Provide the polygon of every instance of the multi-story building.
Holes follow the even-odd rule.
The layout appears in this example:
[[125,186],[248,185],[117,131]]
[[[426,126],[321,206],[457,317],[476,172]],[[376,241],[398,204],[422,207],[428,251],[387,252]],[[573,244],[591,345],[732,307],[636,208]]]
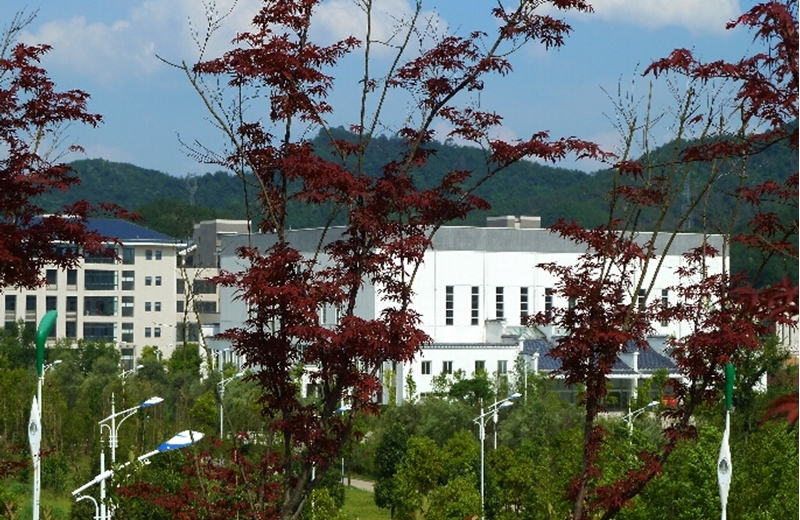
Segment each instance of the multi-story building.
[[117,238],[121,245],[109,244],[115,251],[117,259],[108,256],[88,255],[73,269],[63,270],[48,267],[44,273],[45,284],[34,290],[3,288],[0,308],[6,327],[21,320],[29,327],[35,328],[47,311],[54,310],[58,312],[56,323],[50,334],[51,342],[58,338],[110,341],[120,346],[123,363],[130,369],[144,345],[156,347],[165,356],[170,356],[176,341],[176,290],[179,273],[177,266],[178,252],[187,245],[167,236],[125,221],[113,219],[92,219],[88,227],[105,236]]
[[[533,331],[522,324],[522,317],[569,303],[556,297],[552,289],[557,284],[554,276],[537,266],[544,263],[574,265],[585,249],[540,227],[536,217],[500,217],[487,221],[487,227],[445,226],[437,232],[414,281],[414,308],[421,316],[421,327],[434,341],[411,362],[394,368],[396,394],[401,401],[406,374],[412,374],[418,394],[431,392],[434,377],[442,373],[449,374],[461,370],[469,377],[479,368],[490,374],[502,377],[511,372],[518,358],[525,355],[524,339],[561,336],[561,331],[551,327]],[[684,264],[683,253],[707,240],[720,251],[724,237],[717,235],[678,234],[674,240],[654,281],[650,297],[670,301],[675,297],[668,289],[678,283],[676,269]],[[220,266],[230,271],[243,269],[233,253],[237,247],[249,243],[260,248],[270,247],[276,238],[270,235],[254,235],[248,238],[233,235],[222,237]],[[242,302],[234,301],[231,289],[223,289],[220,294],[223,305],[220,315],[220,330],[241,326],[247,312]],[[375,287],[365,285],[355,313],[364,318],[377,317],[386,306]],[[321,236],[321,229],[290,230],[286,235],[296,249],[304,253],[313,254]],[[683,336],[687,331],[683,323],[653,323],[658,336]],[[707,273],[714,274],[727,269],[727,256],[710,259]],[[660,251],[666,241],[659,237],[655,245]],[[324,323],[333,318],[322,310],[321,317]],[[629,378],[647,377],[644,372],[638,371]],[[629,297],[644,300],[644,295],[636,294]],[[330,230],[327,236],[336,237],[336,230]],[[649,236],[643,232],[641,241],[649,240]]]

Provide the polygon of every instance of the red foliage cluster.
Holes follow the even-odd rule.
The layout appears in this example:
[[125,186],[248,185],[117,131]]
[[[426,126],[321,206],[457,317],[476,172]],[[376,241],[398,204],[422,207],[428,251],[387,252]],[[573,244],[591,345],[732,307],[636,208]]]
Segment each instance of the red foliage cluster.
[[[64,208],[60,213],[45,216],[43,209],[36,204],[37,197],[55,190],[66,190],[80,181],[68,165],[53,162],[39,150],[46,147],[48,140],[57,141],[59,127],[64,124],[78,122],[96,126],[102,118],[85,110],[89,95],[79,90],[57,92],[46,71],[37,64],[50,47],[45,45],[33,46],[17,44],[8,57],[0,57],[0,147],[4,154],[0,162],[0,280],[0,287],[13,286],[32,288],[41,283],[42,270],[45,266],[74,267],[82,252],[69,248],[55,248],[56,243],[76,245],[86,251],[100,252],[109,239],[86,229],[87,217],[97,209],[82,200]],[[126,215],[113,205],[103,205],[98,209],[120,216]],[[76,145],[69,150],[81,150]]]
[[[304,139],[292,135],[296,120],[326,129],[324,118],[331,108],[325,101],[334,82],[324,71],[362,43],[353,37],[324,47],[310,42],[309,33],[317,0],[280,0],[266,2],[254,21],[255,31],[239,35],[234,41],[242,46],[219,58],[194,65],[193,73],[226,78],[229,85],[244,92],[257,91],[269,99],[269,121],[243,113],[217,121],[242,121],[225,131],[232,145],[220,164],[255,177],[263,220],[258,225],[262,232],[274,234],[274,244],[266,249],[243,248],[238,253],[248,268],[240,273],[223,273],[216,282],[233,287],[250,312],[245,326],[222,334],[257,370],[252,377],[260,383],[262,411],[281,440],[279,455],[265,462],[283,485],[274,515],[286,518],[296,514],[351,434],[356,413],[376,411],[375,396],[381,387],[377,372],[384,363],[409,361],[429,339],[419,328],[419,317],[412,307],[413,278],[436,229],[448,221],[462,219],[475,208],[486,209],[489,204],[472,193],[476,186],[514,162],[533,157],[553,162],[569,154],[599,158],[606,157],[595,144],[573,138],[551,140],[545,132],[514,144],[489,139],[491,129],[501,123],[501,116],[456,103],[456,96],[485,88],[485,76],[510,74],[509,51],[532,39],[549,46],[561,46],[571,27],[559,19],[534,13],[534,4],[523,2],[515,11],[493,10],[502,23],[493,44],[483,32],[444,36],[403,63],[403,52],[382,79],[369,77],[369,66],[362,81],[362,100],[375,91],[382,100],[389,90],[401,90],[415,102],[419,117],[395,132],[406,144],[398,156],[388,158],[378,171],[364,171],[364,156],[380,114],[368,125],[363,114],[351,127],[358,135],[357,142],[331,139],[329,156],[323,156]],[[450,134],[491,148],[491,156],[481,177],[464,170],[449,171],[433,186],[420,188],[414,174],[436,153],[432,125],[437,118],[453,126]],[[292,244],[286,231],[286,209],[291,201],[319,207],[347,221],[343,229],[326,229],[315,255],[302,254]],[[373,287],[387,305],[376,318],[366,319],[355,312],[364,287]],[[299,397],[296,378],[298,367],[316,366],[307,376],[321,391],[320,402],[309,403]],[[340,317],[335,325],[323,325],[318,317],[322,308],[334,310]],[[583,0],[558,1],[559,9],[590,10]],[[344,400],[352,406],[353,414],[336,413]],[[251,515],[267,511],[251,502]],[[311,466],[317,473],[311,482]]]
[[[555,324],[567,331],[550,353],[561,361],[561,374],[567,384],[585,386],[581,398],[586,410],[582,465],[569,490],[575,520],[592,517],[611,518],[624,507],[660,472],[663,463],[678,442],[696,435],[691,419],[697,407],[717,404],[724,381],[724,364],[740,360],[749,351],[759,349],[776,324],[796,326],[798,287],[787,279],[769,287],[752,287],[742,275],[706,274],[705,260],[719,253],[707,244],[686,254],[683,266],[676,271],[681,283],[668,289],[679,301],[665,306],[658,302],[639,307],[632,295],[638,294],[649,261],[656,259],[653,242],[636,243],[636,211],[626,220],[613,220],[606,226],[591,230],[561,221],[552,230],[588,248],[577,266],[543,265],[544,269],[559,277],[554,293],[570,300],[570,307],[532,316],[532,324]],[[755,39],[763,41],[770,50],[732,63],[720,61],[704,64],[683,48],[649,66],[645,74],[677,73],[699,83],[721,78],[731,81],[737,88],[734,102],[739,106],[744,128],[756,129],[750,134],[717,136],[713,139],[686,144],[678,160],[683,166],[736,159],[740,165],[769,146],[780,144],[797,150],[797,69],[798,63],[797,0],[761,3],[727,26],[755,28]],[[607,433],[594,421],[603,407],[607,380],[617,356],[633,343],[646,349],[651,322],[672,320],[688,324],[689,334],[669,341],[669,350],[683,379],[669,380],[676,406],[662,413],[669,426],[664,429],[665,446],[660,453],[641,453],[638,467],[609,485],[598,485],[603,473],[596,460]],[[768,201],[795,208],[795,217],[787,221],[771,211],[757,211],[746,232],[734,237],[766,261],[775,255],[796,260],[798,176],[793,174],[785,183],[768,181],[758,186],[740,189],[733,195],[759,209]],[[642,162],[622,160],[614,168],[627,180],[616,185],[611,198],[633,208],[660,208],[675,201],[668,178],[656,175],[646,176]],[[797,421],[797,396],[775,402],[770,416],[787,414],[790,421]]]

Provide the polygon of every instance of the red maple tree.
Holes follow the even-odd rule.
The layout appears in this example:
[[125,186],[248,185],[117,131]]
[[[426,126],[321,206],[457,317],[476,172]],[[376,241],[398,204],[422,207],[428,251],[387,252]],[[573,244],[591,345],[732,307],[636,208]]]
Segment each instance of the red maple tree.
[[[38,63],[51,48],[46,45],[28,45],[15,42],[15,36],[33,19],[19,12],[7,29],[0,52],[0,162],[0,289],[9,286],[32,288],[43,283],[43,267],[48,266],[66,268],[75,266],[84,251],[100,252],[110,239],[86,228],[89,216],[98,210],[122,217],[127,215],[114,205],[102,205],[98,209],[83,201],[79,201],[48,215],[37,203],[37,197],[55,190],[66,190],[80,182],[72,168],[59,160],[60,155],[53,156],[53,146],[59,142],[59,130],[69,123],[76,122],[95,126],[101,122],[101,116],[87,111],[88,94],[80,90],[58,92],[46,71]],[[78,145],[71,145],[67,151],[82,151]],[[57,247],[58,243],[77,247]]]
[[[237,174],[258,196],[258,230],[275,238],[270,248],[243,247],[238,253],[247,269],[221,275],[216,282],[233,287],[249,311],[245,325],[222,334],[255,370],[252,377],[260,383],[262,413],[272,420],[265,458],[245,465],[237,448],[232,457],[243,465],[225,478],[237,478],[244,500],[228,501],[209,484],[169,499],[169,509],[185,518],[214,517],[238,513],[253,518],[297,518],[308,498],[352,434],[355,415],[376,412],[380,368],[385,363],[409,361],[429,339],[419,328],[419,317],[413,307],[413,280],[434,233],[444,223],[464,218],[471,210],[489,205],[472,191],[486,180],[524,157],[555,161],[570,154],[601,159],[606,157],[596,145],[574,138],[553,139],[544,131],[522,141],[503,142],[490,134],[503,121],[500,115],[478,109],[473,93],[485,89],[485,77],[512,73],[509,54],[531,40],[548,48],[562,46],[571,29],[561,18],[536,13],[538,2],[522,1],[515,9],[493,8],[500,29],[494,37],[479,31],[465,36],[427,34],[434,42],[406,60],[425,25],[419,18],[422,6],[398,29],[392,44],[397,58],[377,76],[372,55],[378,43],[370,32],[373,2],[363,2],[368,24],[364,41],[351,37],[329,45],[316,45],[309,36],[318,0],[277,0],[265,2],[253,21],[253,29],[235,38],[238,47],[219,58],[181,67],[211,112],[211,118],[226,135],[227,149],[219,154],[197,143],[191,149],[201,161],[222,165]],[[350,128],[355,139],[335,139],[326,119],[333,108],[326,101],[334,80],[327,74],[344,56],[360,48],[364,54],[363,76],[359,81],[361,112]],[[448,135],[481,146],[488,156],[484,172],[450,170],[432,186],[421,188],[416,174],[436,151],[434,124],[443,121],[453,129]],[[373,138],[383,128],[382,111],[387,95],[403,92],[414,105],[413,115],[405,125],[392,130],[405,143],[400,155],[387,158],[378,171],[365,169],[365,156]],[[326,228],[315,255],[304,255],[293,245],[287,232],[287,208],[293,203],[314,206],[345,223],[341,229]],[[375,287],[386,306],[374,319],[360,316],[357,309],[365,286]],[[318,401],[303,400],[298,387],[297,369],[306,366],[317,367],[308,377],[322,392]],[[311,128],[329,135],[329,149],[320,154],[305,137]],[[204,484],[220,473],[209,458],[192,471]],[[589,5],[581,0],[553,1],[560,10],[590,11]],[[334,326],[319,323],[321,308],[335,309],[340,318]],[[223,78],[234,95],[231,106],[216,85]],[[349,404],[350,413],[340,414],[342,402]],[[149,488],[149,497],[167,496]]]
[[[573,519],[612,518],[654,478],[678,443],[697,435],[691,419],[699,407],[718,403],[724,380],[724,364],[737,361],[745,351],[759,349],[776,324],[796,326],[798,287],[787,279],[767,287],[753,286],[742,273],[706,274],[706,260],[723,253],[705,243],[685,255],[685,263],[676,274],[681,282],[669,289],[678,300],[665,306],[660,300],[641,306],[638,295],[648,296],[662,256],[710,190],[716,189],[724,175],[736,171],[743,183],[730,195],[757,208],[745,232],[731,234],[733,221],[707,222],[703,230],[730,236],[762,258],[761,267],[777,255],[796,262],[798,175],[793,173],[784,183],[771,180],[755,185],[746,185],[748,160],[772,146],[785,146],[798,151],[797,112],[798,69],[797,1],[760,3],[727,26],[754,28],[756,41],[765,45],[765,51],[735,62],[700,62],[686,49],[677,49],[667,58],[654,62],[644,73],[657,76],[677,73],[690,81],[678,115],[678,136],[671,157],[645,155],[641,160],[624,155],[617,160],[608,224],[591,231],[561,220],[552,231],[587,247],[587,252],[575,266],[542,265],[560,279],[554,291],[575,304],[531,317],[533,324],[555,324],[566,331],[551,353],[562,362],[560,372],[568,385],[583,385],[582,403],[585,408],[584,445],[581,468],[568,489]],[[604,484],[599,455],[608,433],[599,422],[613,364],[631,343],[648,349],[647,336],[651,333],[650,322],[672,320],[689,324],[690,333],[668,341],[671,355],[682,378],[669,381],[677,406],[664,412],[664,446],[659,452],[640,452],[638,464],[616,481]],[[733,88],[732,104],[700,106],[697,93],[716,79]],[[690,205],[678,196],[685,193],[687,177],[697,170],[705,172]],[[649,128],[629,111],[624,119],[631,130],[624,150],[630,151],[634,133]],[[653,236],[641,240],[638,227],[641,220],[649,222]],[[794,207],[791,218],[778,218],[776,207]],[[671,220],[670,210],[683,204],[686,208]],[[656,249],[656,236],[665,237],[666,248]]]

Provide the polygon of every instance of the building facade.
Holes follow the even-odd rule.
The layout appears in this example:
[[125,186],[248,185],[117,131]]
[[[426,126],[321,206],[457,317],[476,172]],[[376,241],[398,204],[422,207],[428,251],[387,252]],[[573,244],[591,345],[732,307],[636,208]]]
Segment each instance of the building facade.
[[44,274],[46,283],[35,290],[4,289],[0,301],[0,309],[6,328],[21,321],[27,327],[36,328],[42,317],[50,310],[58,311],[56,323],[51,332],[49,343],[54,343],[57,338],[96,340],[112,342],[119,346],[124,367],[131,368],[145,345],[156,347],[166,357],[170,356],[176,342],[176,291],[179,272],[177,266],[178,252],[187,245],[167,236],[125,221],[112,219],[91,219],[89,227],[105,236],[116,237],[122,245],[107,245],[114,250],[118,258],[88,255],[73,269],[63,270],[48,268]]
[[[524,354],[523,343],[525,339],[560,336],[562,332],[552,327],[533,331],[522,324],[522,317],[567,304],[556,296],[552,290],[558,280],[538,266],[544,263],[574,265],[584,252],[583,248],[540,227],[536,218],[499,217],[488,221],[486,227],[451,226],[442,228],[437,232],[414,281],[414,309],[421,315],[421,329],[434,340],[410,363],[392,367],[397,398],[402,401],[405,378],[410,374],[420,395],[431,392],[433,379],[437,374],[463,371],[469,378],[479,367],[491,376],[504,376],[512,372],[517,359]],[[654,285],[649,297],[675,302],[669,288],[679,283],[675,270],[684,265],[683,254],[706,240],[719,250],[723,251],[723,237],[718,235],[679,234],[674,240],[655,279],[645,279],[645,286]],[[275,242],[271,235],[254,235],[249,238],[231,235],[222,238],[221,268],[235,272],[244,268],[232,253],[238,247],[249,243],[264,250]],[[233,301],[233,290],[223,288],[219,296],[224,303],[220,313],[220,329],[240,327],[247,310],[242,303]],[[355,313],[364,318],[375,318],[386,307],[375,288],[366,284],[362,291]],[[320,242],[321,229],[290,230],[286,236],[299,251],[311,256]],[[686,323],[653,323],[657,336],[682,336],[688,332]],[[707,272],[714,275],[728,268],[727,257],[719,256],[710,260]],[[332,317],[322,309],[320,319],[326,324]],[[661,251],[667,240],[658,238],[655,245]],[[650,236],[642,233],[641,241],[649,240]],[[336,229],[326,235],[336,237]],[[645,296],[630,294],[631,299]]]

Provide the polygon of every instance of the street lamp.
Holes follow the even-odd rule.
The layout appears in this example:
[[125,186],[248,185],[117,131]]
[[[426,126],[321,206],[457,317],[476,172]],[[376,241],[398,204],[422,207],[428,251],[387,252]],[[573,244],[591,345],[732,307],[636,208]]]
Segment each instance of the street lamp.
[[633,432],[633,420],[647,410],[658,405],[658,401],[652,401],[643,407],[633,411],[632,413],[630,410],[630,404],[628,408],[628,413],[622,419],[628,423],[629,431],[629,436],[632,436]]
[[239,372],[234,375],[228,378],[222,380],[218,383],[218,387],[220,396],[220,424],[219,422],[220,430],[220,440],[224,439],[223,438],[223,405],[224,393],[226,385],[235,379],[242,377],[244,374],[243,372]]
[[485,519],[484,503],[485,497],[485,428],[486,418],[491,415],[495,423],[495,449],[496,447],[496,425],[498,418],[498,410],[513,405],[513,401],[522,395],[518,393],[515,393],[510,396],[500,401],[495,401],[485,412],[481,401],[481,413],[473,422],[479,425],[479,435],[481,447],[481,478],[480,482],[481,502],[481,519]]
[[[104,427],[108,430],[111,450],[112,466],[115,462],[115,456],[118,443],[118,430],[122,422],[136,413],[139,409],[155,405],[163,401],[163,398],[155,396],[144,401],[138,405],[119,412],[115,412],[115,404],[114,395],[112,392],[111,406],[112,410],[112,414],[99,422],[101,433],[100,470],[102,475],[105,471],[105,458],[103,446],[102,432]],[[106,516],[105,505],[105,479],[100,481],[100,514],[101,520],[105,520]],[[117,423],[117,417],[122,417]]]
[[[340,476],[342,485],[344,485],[345,477],[345,465],[344,450],[342,450],[341,465],[341,474]],[[349,404],[344,404],[335,410],[335,413],[339,414],[343,414],[351,410],[352,406]]]
[[128,375],[135,374],[136,371],[141,369],[145,367],[143,366],[145,365],[139,364],[130,369],[131,370],[123,370],[120,375],[120,379],[123,379],[123,383],[124,385],[124,380]]
[[[41,470],[41,453],[40,449],[42,437],[42,412],[43,408],[42,395],[44,376],[46,369],[44,365],[45,343],[57,319],[57,311],[53,310],[47,312],[40,322],[36,332],[35,339],[37,350],[37,368],[38,378],[37,395],[33,400],[28,430],[29,441],[32,455],[34,470],[33,495],[32,499],[33,505],[33,520],[38,520],[40,512]],[[46,368],[50,368],[58,363],[53,363]]]
[[[186,447],[199,441],[203,438],[204,434],[200,432],[186,430],[177,434],[167,441],[161,444],[157,449],[139,456],[135,461],[144,462],[151,457],[160,453]],[[101,487],[101,492],[99,512],[95,516],[101,520],[108,520],[112,515],[106,509],[104,504],[105,496],[104,490],[106,480],[114,475],[115,469],[104,469],[101,464],[101,469],[100,473],[87,483],[72,492],[77,501],[84,499],[88,496],[79,494],[95,484],[99,483]],[[131,464],[131,462],[127,462],[116,469],[121,469]]]

